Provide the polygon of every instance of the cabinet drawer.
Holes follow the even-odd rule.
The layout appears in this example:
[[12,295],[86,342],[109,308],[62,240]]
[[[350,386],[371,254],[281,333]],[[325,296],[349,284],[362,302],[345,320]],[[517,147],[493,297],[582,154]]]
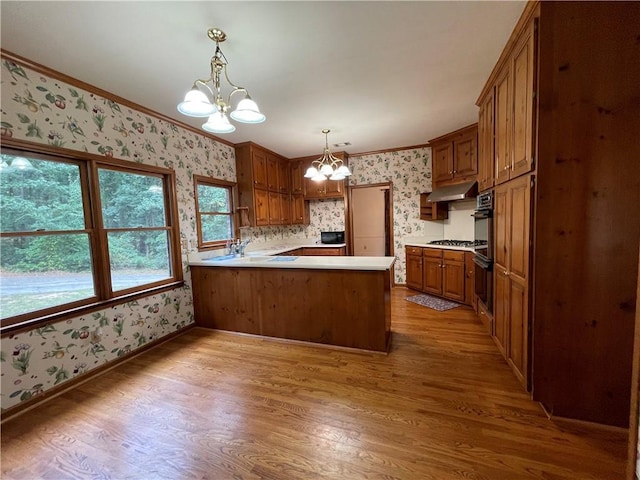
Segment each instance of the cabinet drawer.
[[411,255],[423,256],[422,255],[422,250],[424,250],[420,247],[416,247],[406,246],[405,248],[406,254]]
[[464,262],[464,251],[460,251],[444,250],[443,253],[443,259],[448,260]]
[[442,258],[442,249],[424,248],[423,251],[423,256],[426,257],[439,258],[437,259]]

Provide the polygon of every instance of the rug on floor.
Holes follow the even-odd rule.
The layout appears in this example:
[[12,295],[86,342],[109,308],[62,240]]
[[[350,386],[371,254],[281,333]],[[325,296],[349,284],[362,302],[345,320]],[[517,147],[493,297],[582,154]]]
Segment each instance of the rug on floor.
[[420,294],[409,297],[407,297],[406,300],[439,311],[444,311],[455,308],[461,305],[461,304],[443,299],[426,294]]

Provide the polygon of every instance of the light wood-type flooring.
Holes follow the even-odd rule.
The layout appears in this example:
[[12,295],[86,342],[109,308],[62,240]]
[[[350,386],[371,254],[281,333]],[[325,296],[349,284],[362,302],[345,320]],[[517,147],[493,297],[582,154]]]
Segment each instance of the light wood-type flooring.
[[548,419],[539,406],[523,391],[479,321],[467,306],[440,313],[404,300],[415,292],[396,287],[392,293],[392,348],[389,354],[362,353],[196,329],[153,349],[2,425],[2,479],[277,479],[418,479],[422,480],[623,479],[627,439],[624,431]]

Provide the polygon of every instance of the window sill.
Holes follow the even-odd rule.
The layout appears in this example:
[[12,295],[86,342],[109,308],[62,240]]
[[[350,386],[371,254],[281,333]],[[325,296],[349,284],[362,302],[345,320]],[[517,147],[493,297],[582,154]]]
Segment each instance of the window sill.
[[99,310],[126,303],[137,299],[180,288],[184,286],[185,282],[181,280],[167,284],[139,291],[107,300],[92,303],[71,309],[62,311],[52,314],[6,325],[0,326],[0,336],[4,336],[30,330],[42,325],[49,324],[62,321],[66,319],[81,316]]

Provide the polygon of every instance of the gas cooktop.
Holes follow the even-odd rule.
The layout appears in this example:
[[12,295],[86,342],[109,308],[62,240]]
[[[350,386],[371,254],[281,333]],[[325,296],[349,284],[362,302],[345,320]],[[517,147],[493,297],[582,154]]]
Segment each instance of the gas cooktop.
[[482,240],[469,241],[463,240],[452,240],[446,239],[444,240],[437,240],[429,242],[429,244],[436,245],[448,246],[465,247],[470,247],[486,245],[487,243],[486,241]]

